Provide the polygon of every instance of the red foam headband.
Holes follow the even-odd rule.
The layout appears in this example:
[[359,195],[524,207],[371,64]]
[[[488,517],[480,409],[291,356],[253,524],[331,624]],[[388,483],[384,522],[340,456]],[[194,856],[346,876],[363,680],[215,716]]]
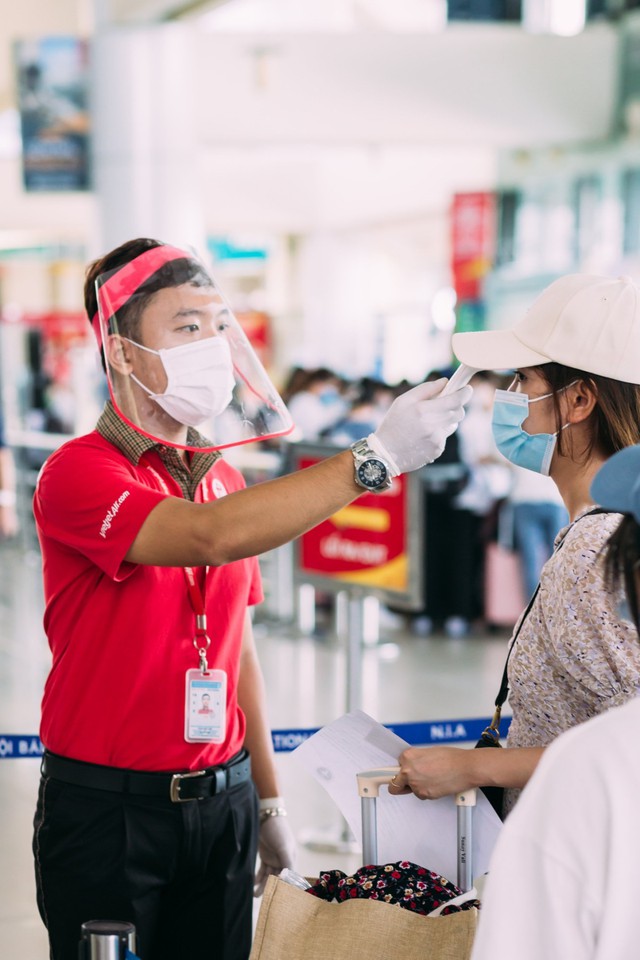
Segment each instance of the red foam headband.
[[[167,245],[162,245],[146,251],[122,267],[97,289],[97,293],[103,316],[107,322],[130,298],[141,285],[161,267],[167,263],[177,259],[194,259],[187,251]],[[99,310],[90,321],[100,349],[102,346],[102,337],[99,319]]]

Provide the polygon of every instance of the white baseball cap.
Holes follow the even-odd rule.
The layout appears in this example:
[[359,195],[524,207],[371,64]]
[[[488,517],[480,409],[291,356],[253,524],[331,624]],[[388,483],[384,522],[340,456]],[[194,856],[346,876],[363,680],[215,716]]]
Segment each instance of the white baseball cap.
[[623,276],[616,278],[584,274],[569,274],[553,282],[535,300],[524,317],[511,329],[453,334],[452,345],[455,356],[463,363],[480,370],[488,369],[499,370],[536,366],[551,362],[555,362],[583,371],[634,384],[640,384],[640,290],[631,277]]

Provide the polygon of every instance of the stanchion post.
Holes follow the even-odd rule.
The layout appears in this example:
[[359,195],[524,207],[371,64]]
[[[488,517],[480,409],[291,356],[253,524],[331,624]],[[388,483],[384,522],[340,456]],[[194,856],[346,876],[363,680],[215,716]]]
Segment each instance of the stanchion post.
[[82,924],[80,933],[79,952],[79,960],[126,960],[127,956],[135,955],[136,947],[136,935],[135,926],[131,923],[123,921],[93,920]]
[[299,583],[297,590],[297,621],[298,629],[303,633],[307,635],[311,635],[315,632],[316,622],[315,606],[316,594],[314,586],[308,583]]
[[[345,639],[346,673],[346,711],[350,712],[360,709],[362,704],[362,667],[363,645],[364,607],[365,598],[360,591],[343,590],[336,595],[336,633]],[[336,841],[319,840],[310,838],[305,842],[306,847],[319,852],[352,853],[358,851],[358,842],[351,839],[351,832],[346,821],[342,816],[342,829],[340,838]]]
[[363,607],[363,619],[362,634],[363,642],[366,647],[374,647],[378,644],[380,637],[380,602],[377,596],[370,594],[363,597],[362,603]]
[[346,705],[348,713],[362,708],[362,666],[364,609],[363,598],[360,593],[352,593],[349,597],[349,611],[346,653],[347,700]]
[[281,546],[274,551],[275,582],[274,589],[276,614],[279,620],[289,622],[293,621],[294,617],[294,550],[291,542]]

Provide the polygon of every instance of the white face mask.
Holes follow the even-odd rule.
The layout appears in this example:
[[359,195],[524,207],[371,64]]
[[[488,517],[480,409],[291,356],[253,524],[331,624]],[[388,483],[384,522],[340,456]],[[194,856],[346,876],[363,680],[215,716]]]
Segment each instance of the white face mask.
[[231,402],[235,381],[229,344],[224,338],[218,336],[171,348],[158,350],[151,349],[131,340],[127,341],[141,349],[160,356],[167,378],[167,386],[162,394],[154,394],[132,373],[131,378],[170,416],[179,423],[194,427],[222,413]]

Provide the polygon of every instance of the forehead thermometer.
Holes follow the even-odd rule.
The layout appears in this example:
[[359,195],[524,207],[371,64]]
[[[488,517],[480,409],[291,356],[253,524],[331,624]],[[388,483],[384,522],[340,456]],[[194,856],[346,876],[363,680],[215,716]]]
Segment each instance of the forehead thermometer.
[[440,396],[448,395],[452,393],[466,385],[474,375],[478,372],[479,368],[475,368],[462,363],[453,374],[444,388]]

